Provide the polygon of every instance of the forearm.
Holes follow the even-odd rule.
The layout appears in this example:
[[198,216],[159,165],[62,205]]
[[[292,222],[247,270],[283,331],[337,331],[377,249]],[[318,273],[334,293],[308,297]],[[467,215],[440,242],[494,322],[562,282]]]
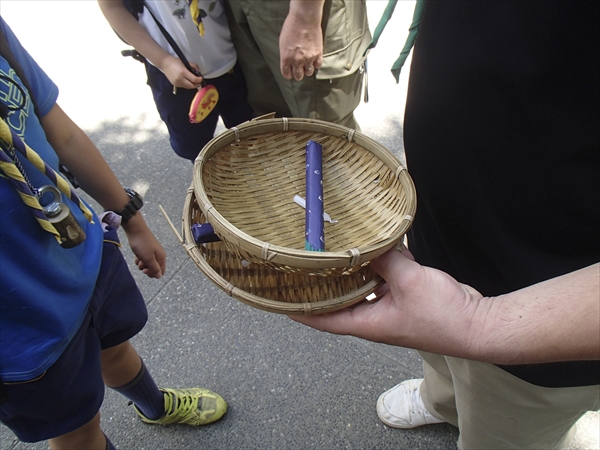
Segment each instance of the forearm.
[[320,26],[321,24],[323,13],[324,0],[291,0],[289,10],[288,17],[292,17],[308,25],[316,25]]
[[600,264],[595,265],[498,297],[481,299],[472,320],[465,357],[500,364],[513,364],[576,360],[600,360]]
[[48,114],[41,119],[48,140],[55,150],[61,161],[73,174],[77,179],[82,189],[96,200],[104,209],[115,211],[121,211],[128,202],[129,198],[122,186],[96,147],[82,130],[68,117],[57,103]]
[[170,55],[158,45],[124,6],[121,0],[97,0],[103,14],[111,26],[128,44],[132,46],[155,66],[162,70],[163,65]]
[[[130,199],[118,180],[96,147],[82,130],[64,113],[57,103],[48,114],[40,119],[48,140],[56,152],[62,164],[66,165],[77,179],[83,190],[93,197],[104,209],[118,212],[124,209]],[[166,255],[163,249],[146,224],[142,214],[138,212],[131,217],[123,226],[128,238],[129,243],[135,255],[138,268],[151,277],[160,278],[166,271]]]

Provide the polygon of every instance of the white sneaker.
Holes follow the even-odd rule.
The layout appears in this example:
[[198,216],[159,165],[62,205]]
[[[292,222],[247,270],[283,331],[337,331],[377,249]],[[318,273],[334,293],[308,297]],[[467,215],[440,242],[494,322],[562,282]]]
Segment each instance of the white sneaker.
[[399,428],[412,428],[429,424],[443,423],[444,421],[438,419],[429,413],[424,406],[420,392],[420,386],[423,379],[411,379],[403,382],[382,394],[377,401],[377,413],[381,421],[390,427]]

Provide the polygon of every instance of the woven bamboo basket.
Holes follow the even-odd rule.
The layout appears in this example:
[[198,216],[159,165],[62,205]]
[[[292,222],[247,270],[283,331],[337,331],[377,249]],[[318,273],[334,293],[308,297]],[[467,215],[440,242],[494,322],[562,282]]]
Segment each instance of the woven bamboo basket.
[[298,273],[289,273],[271,268],[261,264],[248,263],[229,250],[223,242],[219,242],[197,245],[194,241],[191,230],[193,224],[205,223],[205,218],[197,203],[193,188],[189,187],[182,216],[183,228],[183,238],[174,230],[186,251],[202,272],[214,283],[229,295],[249,305],[266,311],[291,315],[305,315],[325,313],[350,306],[362,300],[371,293],[382,283],[382,279],[368,266],[362,268],[347,276],[341,277],[324,277]]
[[[342,126],[312,119],[282,118],[250,121],[222,133],[207,144],[194,162],[193,187],[199,206],[216,233],[229,250],[241,259],[286,272],[338,276],[354,272],[401,241],[412,222],[416,208],[416,195],[413,183],[405,168],[386,148],[360,133]],[[325,252],[304,251],[305,211],[293,201],[295,195],[305,196],[305,153],[307,140],[319,141],[323,150],[323,189],[324,211],[338,223],[325,222]]]

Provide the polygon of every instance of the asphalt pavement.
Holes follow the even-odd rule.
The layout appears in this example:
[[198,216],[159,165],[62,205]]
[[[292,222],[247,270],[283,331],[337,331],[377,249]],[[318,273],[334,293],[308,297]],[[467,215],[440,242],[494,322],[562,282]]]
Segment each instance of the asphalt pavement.
[[[133,255],[126,244],[122,248],[147,302],[150,319],[143,331],[132,342],[161,387],[206,387],[223,395],[230,407],[222,420],[205,427],[171,426],[152,426],[141,423],[123,397],[108,389],[101,411],[102,428],[120,450],[197,449],[455,449],[459,431],[446,423],[409,430],[391,429],[379,421],[374,408],[379,395],[401,381],[422,376],[422,361],[414,350],[366,342],[358,338],[334,336],[304,327],[281,315],[260,311],[233,299],[212,284],[188,257],[159,209],[160,205],[179,229],[186,192],[192,180],[192,163],[178,158],[170,148],[167,132],[156,112],[141,64],[119,55],[124,46],[108,26],[94,1],[30,1],[0,0],[0,13],[30,52],[60,87],[59,105],[89,134],[124,185],[132,187],[145,196],[143,215],[168,254],[168,273],[160,280],[148,279],[133,266]],[[363,132],[386,146],[403,162],[402,125],[408,68],[397,85],[388,71],[403,45],[415,2],[401,1],[377,48],[369,56],[369,102],[360,105],[356,113]],[[599,413],[588,413],[580,423],[573,449],[598,448]],[[9,430],[0,425],[0,450],[47,449],[46,443],[28,444],[19,442]],[[368,1],[370,23],[374,28],[387,1]]]

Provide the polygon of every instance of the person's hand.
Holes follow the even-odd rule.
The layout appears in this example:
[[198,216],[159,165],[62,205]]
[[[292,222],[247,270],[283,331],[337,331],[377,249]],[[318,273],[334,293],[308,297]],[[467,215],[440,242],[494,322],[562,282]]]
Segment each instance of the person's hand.
[[[194,89],[200,88],[203,78],[195,75],[187,69],[181,60],[169,54],[161,63],[159,68],[175,88]],[[198,65],[190,63],[191,67],[199,71]]]
[[372,341],[451,355],[456,352],[457,346],[463,347],[468,339],[470,320],[482,296],[471,287],[461,284],[445,273],[438,270],[422,266],[415,262],[408,250],[404,249],[402,253],[394,249],[377,258],[371,262],[372,267],[388,282],[377,293],[380,298],[377,302],[363,302],[355,306],[327,314],[308,316],[290,316],[293,320],[320,330],[336,334],[353,335]]
[[122,225],[126,233],[130,247],[135,255],[135,263],[139,269],[149,277],[160,279],[166,271],[166,253],[161,245],[156,239],[154,235],[149,229],[139,211],[125,224]]
[[284,78],[289,79],[301,80],[306,76],[312,76],[316,70],[322,66],[323,60],[323,38],[321,24],[321,14],[315,15],[296,13],[292,7],[283,25],[279,39],[280,57],[280,69]]

